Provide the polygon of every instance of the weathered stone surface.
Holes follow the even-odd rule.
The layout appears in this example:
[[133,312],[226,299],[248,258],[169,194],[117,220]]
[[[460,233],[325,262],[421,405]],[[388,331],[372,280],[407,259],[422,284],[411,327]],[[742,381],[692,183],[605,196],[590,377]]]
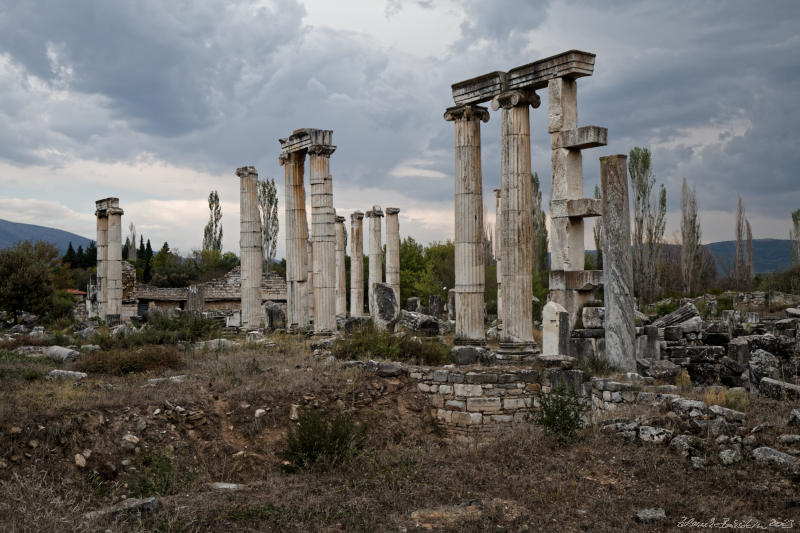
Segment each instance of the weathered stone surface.
[[428,336],[435,336],[439,335],[441,325],[441,321],[437,317],[416,312],[401,310],[399,317],[399,324],[407,330],[419,335]]
[[139,443],[140,439],[131,433],[126,433],[122,438],[121,442],[121,446],[124,450],[128,451],[132,451],[136,448]]
[[658,444],[662,444],[669,441],[672,437],[672,431],[661,428],[649,426],[640,426],[638,430],[638,436],[641,441]]
[[199,342],[195,344],[195,348],[210,351],[214,350],[223,351],[227,350],[233,347],[234,344],[231,340],[222,338],[218,338],[207,341]]
[[555,302],[551,301],[544,306],[542,313],[542,355],[566,355],[569,350],[568,342],[569,334],[569,324],[564,322],[563,316],[567,313],[564,307]]
[[680,366],[675,364],[668,360],[649,360],[637,359],[637,366],[642,374],[657,379],[665,381],[672,381],[682,370]]
[[692,303],[688,303],[672,312],[654,321],[651,325],[661,328],[666,328],[664,327],[680,324],[693,317],[699,317],[699,313],[696,307]]
[[45,349],[45,355],[54,361],[61,362],[68,362],[73,361],[80,356],[80,352],[69,348],[58,346],[50,346]]
[[287,324],[286,314],[284,311],[282,306],[275,302],[267,302],[265,305],[265,327],[271,330],[282,329],[287,329]]
[[724,449],[719,452],[719,457],[721,462],[725,465],[731,465],[736,463],[742,460],[742,456],[739,450],[734,448],[730,448],[728,449]]
[[679,398],[671,401],[671,408],[675,413],[686,415],[695,409],[699,410],[700,412],[704,412],[708,409],[707,404],[701,401],[683,398]]
[[644,509],[637,512],[636,517],[636,522],[647,523],[652,523],[662,521],[666,519],[666,515],[664,509],[660,508],[655,508],[651,509]]
[[722,417],[729,422],[736,423],[743,423],[746,417],[746,414],[742,412],[717,405],[713,405],[709,407],[709,411],[718,417]]
[[87,377],[87,373],[81,372],[72,371],[57,369],[53,369],[46,375],[46,379],[51,380],[75,380],[75,381],[83,379]]
[[[362,315],[364,311],[363,268],[363,222],[364,214],[359,211],[354,211],[350,217],[350,252],[351,258],[350,281],[350,317],[358,317]],[[416,311],[416,309],[410,309],[409,310]]]
[[406,373],[405,369],[401,363],[391,362],[383,362],[378,364],[378,368],[376,372],[377,375],[383,377],[396,377],[402,375]]
[[792,409],[789,415],[788,426],[800,427],[800,409]]
[[377,327],[393,331],[400,315],[399,303],[396,298],[394,290],[390,285],[383,283],[375,283],[373,286],[373,317]]
[[584,328],[603,328],[603,323],[605,311],[604,307],[584,307],[582,311],[582,317],[581,315],[582,323]]
[[451,352],[452,361],[457,365],[471,365],[479,362],[484,351],[482,348],[474,346],[454,346]]
[[145,499],[129,498],[117,504],[98,510],[89,512],[84,515],[84,518],[91,521],[104,518],[108,516],[115,516],[122,513],[151,513],[156,511],[159,507],[159,502],[156,497],[150,497]]
[[758,389],[761,381],[765,377],[778,378],[780,375],[780,362],[776,356],[762,349],[757,349],[750,355],[749,366],[749,374],[751,391]]
[[669,447],[684,457],[688,457],[696,453],[702,449],[703,445],[703,441],[697,437],[690,435],[682,434],[674,437],[669,443]]
[[696,316],[680,323],[679,325],[681,328],[684,335],[691,333],[698,333],[701,331],[703,322],[699,316]]
[[787,317],[792,318],[800,318],[800,308],[786,308],[785,311]]
[[751,455],[754,460],[762,464],[768,465],[786,473],[792,474],[796,474],[800,473],[800,460],[790,455],[768,447],[762,447],[752,450]]
[[800,385],[790,383],[767,377],[763,377],[759,383],[758,388],[760,393],[768,397],[778,400],[794,400],[800,397]]

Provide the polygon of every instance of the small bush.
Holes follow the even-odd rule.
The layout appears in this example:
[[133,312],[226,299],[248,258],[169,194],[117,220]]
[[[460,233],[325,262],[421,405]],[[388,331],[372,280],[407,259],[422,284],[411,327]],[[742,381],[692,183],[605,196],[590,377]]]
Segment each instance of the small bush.
[[717,306],[715,316],[721,316],[723,310],[734,310],[733,300],[732,296],[728,295],[720,295],[717,299]]
[[656,315],[660,317],[668,314],[678,309],[679,305],[679,301],[671,299],[665,302],[657,304],[655,308]]
[[561,443],[565,443],[573,439],[583,424],[583,415],[585,407],[581,398],[573,392],[565,390],[564,386],[560,386],[547,395],[543,395],[540,400],[541,410],[535,417],[535,423],[545,428],[548,433]]
[[153,312],[146,315],[146,325],[140,330],[120,336],[115,336],[107,332],[95,334],[91,343],[100,345],[103,349],[124,348],[156,344],[175,344],[179,342],[191,342],[220,336],[220,324],[212,319],[205,318],[195,313],[183,313],[174,318],[170,317],[163,313]]
[[175,494],[181,492],[187,488],[191,479],[188,469],[178,467],[170,456],[154,452],[145,455],[137,462],[136,470],[131,473],[128,480],[129,492],[131,496],[140,498],[158,495],[163,496]]
[[717,405],[736,410],[745,412],[749,406],[749,398],[746,391],[733,391],[722,388],[709,388],[704,394],[704,400],[709,405]]
[[683,392],[688,392],[692,390],[692,382],[688,372],[685,368],[681,373],[676,376],[675,381],[675,385]]
[[439,341],[417,338],[413,340],[408,336],[397,336],[387,331],[378,329],[370,323],[354,331],[346,337],[336,341],[332,348],[332,353],[336,358],[345,360],[364,359],[374,357],[380,357],[393,360],[411,361],[427,365],[441,365],[449,361],[450,355],[450,349]]
[[299,413],[296,427],[290,429],[285,448],[279,453],[279,457],[284,460],[283,466],[285,470],[290,471],[315,465],[325,468],[344,461],[363,449],[366,442],[367,430],[365,425],[356,423],[348,414],[340,412],[335,415],[321,410],[303,410]]
[[617,370],[604,358],[594,354],[587,358],[579,359],[577,362],[577,369],[582,370],[587,378],[608,376]]
[[104,352],[91,352],[83,355],[76,361],[76,368],[82,372],[118,375],[168,369],[178,369],[183,367],[184,362],[180,348],[169,346],[151,346],[134,350],[121,349]]

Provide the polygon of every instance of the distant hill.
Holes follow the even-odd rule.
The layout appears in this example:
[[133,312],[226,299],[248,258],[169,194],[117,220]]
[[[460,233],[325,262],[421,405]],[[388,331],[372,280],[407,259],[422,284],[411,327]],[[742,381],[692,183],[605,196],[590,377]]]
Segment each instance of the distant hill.
[[[754,273],[782,271],[787,269],[791,266],[790,243],[789,239],[753,239]],[[736,241],[723,241],[708,244],[706,245],[717,261],[718,269],[723,272],[721,265],[733,265],[736,247]]]
[[71,241],[75,250],[80,244],[84,249],[90,244],[91,240],[82,236],[62,230],[36,225],[22,223],[18,223],[0,219],[0,249],[6,248],[24,240],[50,242],[59,249],[62,254],[65,253]]

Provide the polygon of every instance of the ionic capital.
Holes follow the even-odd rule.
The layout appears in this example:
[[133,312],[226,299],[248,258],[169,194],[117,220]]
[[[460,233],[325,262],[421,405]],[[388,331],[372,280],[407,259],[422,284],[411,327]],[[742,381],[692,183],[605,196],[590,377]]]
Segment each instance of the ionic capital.
[[359,211],[354,211],[356,212],[351,213],[350,217],[351,219],[351,223],[356,221],[361,220],[364,218],[364,213],[363,213]]
[[505,109],[509,109],[516,106],[529,105],[534,108],[538,108],[541,102],[539,97],[533,90],[510,90],[499,94],[499,95],[493,98],[491,105],[493,110],[497,110],[501,108]]
[[394,215],[399,213],[401,209],[392,207],[387,207],[386,210],[386,215]]
[[279,157],[279,162],[281,166],[282,166],[288,163],[290,158],[290,154],[288,153],[281,153]]
[[336,216],[335,219],[336,223],[341,223],[342,225],[345,221],[345,217],[343,216]]
[[236,169],[236,175],[240,178],[244,178],[252,175],[253,176],[258,177],[258,174],[256,170],[253,166],[247,166],[241,167]]
[[309,155],[320,155],[324,157],[330,157],[334,152],[337,146],[316,144],[309,146],[308,151]]
[[448,121],[463,120],[480,120],[487,123],[489,119],[489,113],[486,107],[474,105],[465,105],[463,106],[456,106],[447,108],[444,114],[444,120]]

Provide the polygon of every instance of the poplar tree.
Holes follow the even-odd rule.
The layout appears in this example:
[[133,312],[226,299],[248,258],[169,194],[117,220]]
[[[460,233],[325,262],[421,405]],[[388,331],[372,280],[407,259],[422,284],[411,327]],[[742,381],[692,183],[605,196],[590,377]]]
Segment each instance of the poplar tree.
[[276,253],[277,239],[279,227],[278,210],[278,199],[276,187],[274,179],[268,178],[258,181],[258,195],[259,209],[261,220],[262,244],[263,258],[265,266],[268,270],[273,263]]
[[633,254],[634,290],[641,306],[652,301],[657,291],[656,283],[660,269],[660,257],[665,228],[666,202],[666,189],[661,183],[657,196],[653,199],[653,190],[655,179],[651,164],[651,151],[647,148],[634,147],[629,154],[628,167],[633,195],[634,219]]
[[684,176],[682,187],[681,206],[682,213],[681,226],[682,243],[681,252],[681,275],[684,294],[690,294],[698,289],[697,285],[701,269],[703,253],[701,242],[701,230],[697,212],[696,197],[696,192],[694,188],[689,188]]
[[220,202],[218,192],[214,190],[209,193],[208,202],[210,213],[209,221],[205,227],[204,231],[203,246],[203,250],[217,251],[221,252],[223,232],[221,222],[222,215]]

